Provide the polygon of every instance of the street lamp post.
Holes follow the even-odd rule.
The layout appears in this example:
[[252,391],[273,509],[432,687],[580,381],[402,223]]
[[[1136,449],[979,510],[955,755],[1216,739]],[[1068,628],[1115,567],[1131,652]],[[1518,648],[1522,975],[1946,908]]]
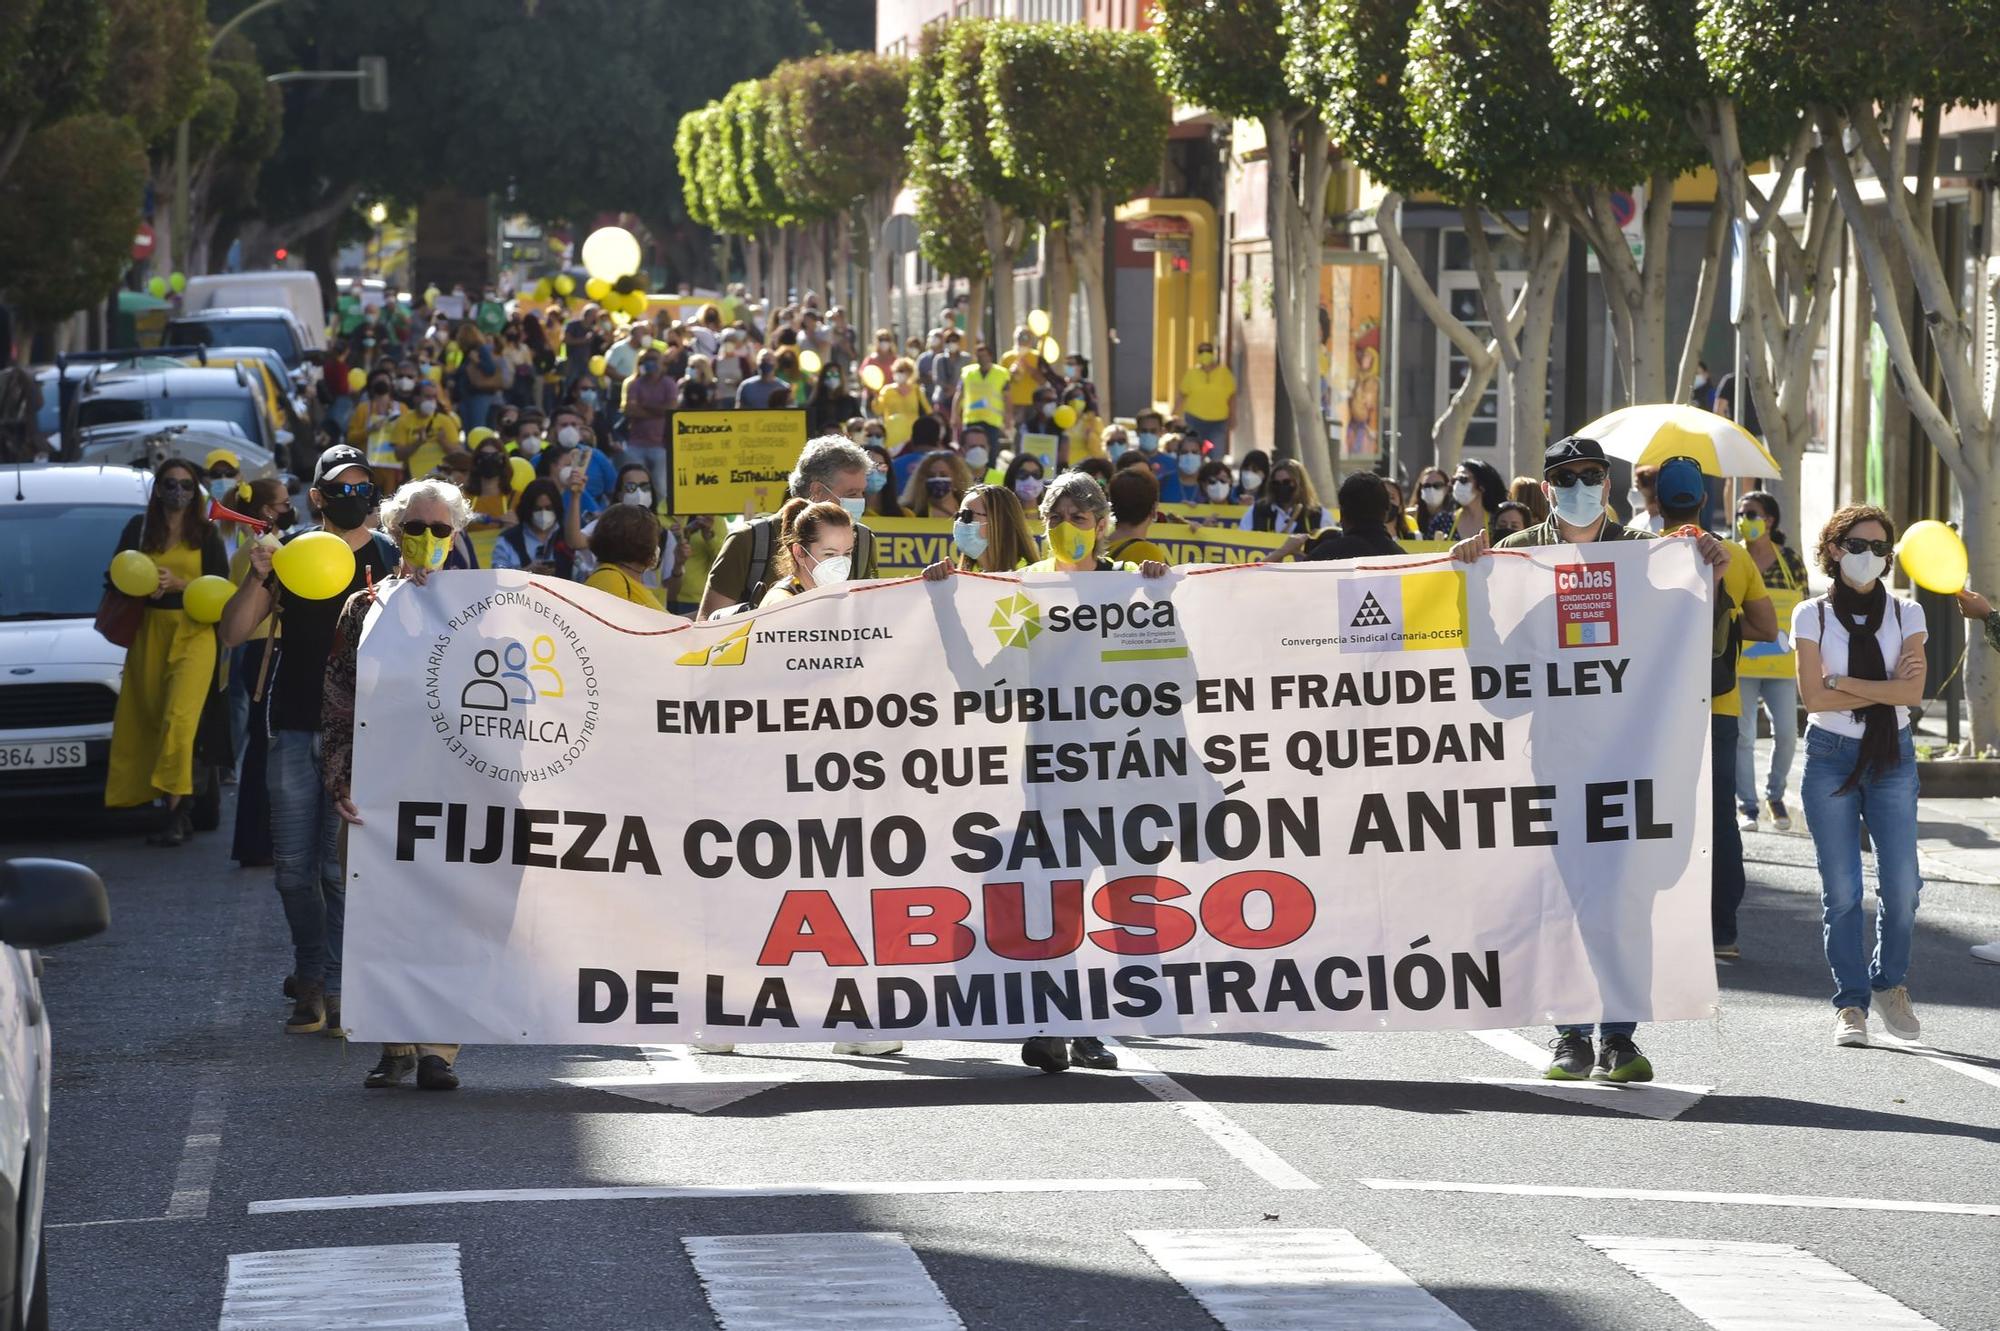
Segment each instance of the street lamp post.
[[[189,157],[191,119],[185,117],[176,128],[175,187],[172,217],[172,261],[175,268],[184,272],[191,252],[191,237],[188,232],[190,205]],[[221,26],[212,37],[204,61],[211,58],[223,40],[250,18],[284,1],[282,0],[254,0],[249,6]]]

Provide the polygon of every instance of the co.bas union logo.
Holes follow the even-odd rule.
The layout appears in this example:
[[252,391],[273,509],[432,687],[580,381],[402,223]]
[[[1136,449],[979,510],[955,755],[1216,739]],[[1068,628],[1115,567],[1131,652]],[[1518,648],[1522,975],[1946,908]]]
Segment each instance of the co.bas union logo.
[[424,701],[434,732],[452,755],[477,773],[508,784],[541,782],[572,768],[590,746],[600,723],[601,689],[596,667],[579,620],[531,586],[504,590],[472,602],[449,619],[426,656]]

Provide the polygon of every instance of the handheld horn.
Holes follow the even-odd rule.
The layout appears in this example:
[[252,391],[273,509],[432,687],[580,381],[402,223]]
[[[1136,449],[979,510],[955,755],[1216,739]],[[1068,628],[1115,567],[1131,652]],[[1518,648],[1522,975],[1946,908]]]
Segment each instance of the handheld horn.
[[229,509],[216,500],[211,499],[208,511],[208,519],[213,522],[225,521],[240,524],[259,532],[269,531],[270,523]]

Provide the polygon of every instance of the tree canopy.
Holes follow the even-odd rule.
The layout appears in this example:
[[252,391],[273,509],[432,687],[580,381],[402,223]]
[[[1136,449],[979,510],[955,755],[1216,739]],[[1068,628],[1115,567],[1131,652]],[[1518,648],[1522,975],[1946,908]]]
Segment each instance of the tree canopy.
[[116,285],[126,265],[147,171],[140,134],[130,122],[99,110],[66,117],[29,134],[12,170],[0,185],[0,215],[10,219],[0,230],[0,288],[31,324],[51,324],[104,298]]

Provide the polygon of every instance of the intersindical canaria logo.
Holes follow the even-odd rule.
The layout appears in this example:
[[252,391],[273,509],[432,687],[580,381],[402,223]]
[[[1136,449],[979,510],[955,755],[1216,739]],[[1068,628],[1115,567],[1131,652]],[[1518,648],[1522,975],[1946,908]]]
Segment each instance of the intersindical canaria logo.
[[753,621],[746,621],[742,626],[711,646],[693,649],[679,656],[675,662],[680,666],[736,666],[745,663]]
[[1002,646],[1027,648],[1033,640],[1044,629],[1040,606],[1024,593],[1015,593],[1000,600],[989,623]]

